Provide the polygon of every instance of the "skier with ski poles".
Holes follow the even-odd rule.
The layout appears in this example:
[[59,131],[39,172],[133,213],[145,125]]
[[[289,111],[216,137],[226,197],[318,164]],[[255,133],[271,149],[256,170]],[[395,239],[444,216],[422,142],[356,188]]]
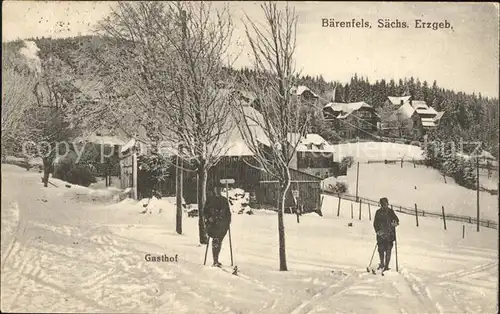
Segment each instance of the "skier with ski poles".
[[399,219],[391,208],[389,208],[389,203],[387,198],[384,197],[380,199],[381,208],[376,211],[373,224],[376,234],[377,243],[380,260],[378,269],[382,269],[384,271],[389,270],[389,266],[393,244],[396,238],[396,234],[395,227],[399,225]]
[[204,215],[207,233],[210,238],[212,238],[212,244],[213,266],[221,267],[222,265],[219,261],[219,254],[221,250],[221,244],[228,231],[231,220],[231,212],[228,201],[226,198],[221,195],[221,187],[216,183],[215,183],[212,190],[209,191],[209,195],[207,195],[207,199],[204,210]]

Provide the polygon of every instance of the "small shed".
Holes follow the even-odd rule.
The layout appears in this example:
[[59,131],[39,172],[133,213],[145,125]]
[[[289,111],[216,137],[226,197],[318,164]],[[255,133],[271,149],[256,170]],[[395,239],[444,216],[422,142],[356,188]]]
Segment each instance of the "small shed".
[[[321,208],[321,178],[301,171],[290,168],[291,183],[285,202],[285,208],[294,208],[298,205],[301,206],[304,212],[308,212],[319,211]],[[276,208],[281,204],[281,197],[279,189],[279,182],[273,178],[267,173],[267,172],[261,171],[261,179],[256,193],[257,201],[260,205],[267,205]],[[295,203],[294,196],[297,201],[297,204]]]

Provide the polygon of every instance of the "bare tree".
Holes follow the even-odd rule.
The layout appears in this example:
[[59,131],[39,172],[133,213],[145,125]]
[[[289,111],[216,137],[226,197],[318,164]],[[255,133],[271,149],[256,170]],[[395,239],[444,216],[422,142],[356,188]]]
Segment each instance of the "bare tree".
[[99,114],[99,108],[94,105],[89,93],[92,86],[80,80],[74,69],[67,63],[58,58],[55,52],[51,51],[48,58],[41,61],[41,73],[37,76],[36,81],[31,91],[35,99],[33,108],[25,117],[25,129],[22,137],[26,142],[30,141],[35,144],[36,148],[30,152],[42,158],[44,175],[43,179],[44,187],[48,186],[49,175],[52,171],[54,160],[63,149],[64,154],[75,149],[70,141],[79,135],[84,122]]
[[382,106],[377,109],[377,112],[381,117],[384,126],[390,130],[397,130],[397,132],[392,132],[388,135],[403,137],[405,129],[408,129],[410,125],[410,120],[401,109],[395,109],[391,106]]
[[2,97],[1,120],[1,125],[2,159],[7,154],[19,149],[18,145],[14,142],[19,138],[19,133],[23,131],[22,126],[26,112],[34,103],[33,95],[29,91],[33,89],[35,82],[35,76],[26,71],[22,70],[18,67],[7,57],[5,52],[2,56]]
[[32,157],[41,157],[43,161],[44,171],[43,183],[46,188],[48,184],[48,179],[57,150],[59,142],[66,142],[66,148],[71,149],[68,140],[75,136],[77,120],[85,120],[81,112],[91,112],[86,109],[82,111],[81,108],[89,108],[83,100],[86,96],[83,88],[75,87],[76,73],[67,62],[63,62],[57,55],[59,51],[52,50],[46,51],[46,58],[41,59],[38,54],[40,50],[34,41],[26,41],[19,51],[10,52],[2,61],[6,67],[2,74],[4,88],[2,106],[2,142],[5,138],[13,148]]
[[292,94],[292,89],[295,85],[296,74],[293,56],[295,51],[297,18],[294,10],[286,4],[281,10],[276,3],[266,3],[261,5],[265,16],[265,22],[263,26],[258,25],[247,16],[245,25],[247,38],[253,53],[253,64],[257,74],[255,78],[248,79],[247,86],[255,95],[260,104],[259,112],[253,111],[242,104],[235,113],[239,121],[238,126],[241,134],[247,145],[255,156],[260,168],[279,183],[279,192],[280,198],[278,208],[279,258],[281,271],[287,271],[285,243],[285,234],[283,218],[286,197],[290,186],[291,180],[289,165],[296,153],[297,146],[308,122],[300,118],[300,104],[296,96]]
[[[213,11],[210,4],[202,2],[187,3],[143,2],[133,3],[121,2],[112,11],[111,15],[98,26],[98,33],[109,39],[108,52],[113,50],[115,57],[102,64],[111,69],[112,76],[119,72],[119,77],[113,77],[112,89],[119,99],[125,93],[127,101],[110,101],[110,107],[118,121],[128,121],[128,125],[136,129],[140,126],[145,132],[133,135],[142,141],[155,146],[161,143],[163,147],[188,162],[199,177],[198,195],[199,217],[199,239],[202,244],[207,242],[203,210],[206,199],[207,178],[209,169],[216,164],[226,148],[224,140],[230,128],[228,121],[230,114],[229,106],[232,100],[234,85],[225,78],[225,60],[233,29],[228,9],[219,12]],[[127,125],[121,125],[126,131]],[[134,131],[128,128],[130,135]]]

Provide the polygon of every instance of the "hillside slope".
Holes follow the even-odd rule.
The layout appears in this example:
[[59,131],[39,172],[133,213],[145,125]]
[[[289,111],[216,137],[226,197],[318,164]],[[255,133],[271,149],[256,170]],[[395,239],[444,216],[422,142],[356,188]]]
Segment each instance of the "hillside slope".
[[357,143],[350,143],[333,145],[335,153],[334,157],[337,161],[341,161],[343,157],[353,156],[356,162],[361,162],[391,160],[399,160],[403,159],[407,161],[421,161],[425,158],[423,149],[419,146],[384,142],[361,142]]
[[[413,208],[416,202],[419,209],[440,213],[443,205],[447,213],[476,217],[476,191],[464,188],[455,183],[452,178],[446,177],[446,184],[442,175],[437,170],[419,165],[415,168],[409,163],[405,163],[401,169],[400,164],[368,164],[360,163],[359,170],[359,179],[358,196],[376,200],[387,196],[392,204]],[[480,218],[498,221],[498,196],[485,192],[480,192]],[[355,163],[349,170],[346,177],[339,177],[338,180],[346,181],[349,187],[349,194],[355,195],[356,190],[357,167]],[[328,185],[337,180],[332,178],[324,181]],[[488,181],[491,187],[494,181],[493,177]],[[480,180],[486,180],[485,176],[480,176]]]

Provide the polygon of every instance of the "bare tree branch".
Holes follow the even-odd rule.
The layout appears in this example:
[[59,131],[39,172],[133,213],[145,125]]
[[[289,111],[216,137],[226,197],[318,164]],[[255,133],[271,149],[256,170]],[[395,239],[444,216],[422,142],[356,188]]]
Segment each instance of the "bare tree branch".
[[260,105],[258,111],[241,102],[235,113],[239,130],[247,145],[254,155],[261,168],[279,182],[279,190],[281,194],[281,201],[278,210],[278,227],[280,250],[280,270],[287,270],[285,247],[285,238],[283,216],[286,197],[291,181],[289,166],[296,153],[297,146],[308,122],[307,117],[304,122],[300,122],[300,100],[290,92],[295,84],[295,67],[293,58],[295,49],[295,43],[297,16],[292,8],[286,4],[284,9],[278,8],[278,4],[273,2],[267,2],[261,5],[265,18],[263,25],[259,25],[246,15],[245,30],[252,52],[254,69],[258,75],[246,80],[246,84],[255,95]]

